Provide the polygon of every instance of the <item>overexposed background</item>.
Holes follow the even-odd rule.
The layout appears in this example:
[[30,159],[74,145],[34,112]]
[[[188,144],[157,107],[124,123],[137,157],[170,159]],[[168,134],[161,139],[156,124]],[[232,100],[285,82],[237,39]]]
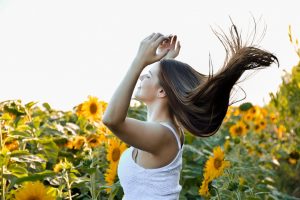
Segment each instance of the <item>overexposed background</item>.
[[[259,45],[279,57],[281,68],[274,65],[267,69],[261,70],[250,76],[246,81],[239,84],[246,92],[247,98],[235,105],[248,101],[261,105],[269,101],[269,92],[276,92],[281,80],[284,69],[288,71],[297,63],[298,59],[288,37],[288,24],[292,26],[293,33],[300,39],[300,15],[297,0],[276,1],[264,0],[242,1],[238,0],[216,1],[218,0],[203,1],[191,0],[187,1],[165,0],[140,1],[136,0],[126,1],[102,1],[54,0],[50,1],[38,0],[0,0],[0,65],[1,75],[0,82],[1,88],[0,101],[11,99],[21,99],[24,104],[30,101],[48,102],[54,109],[69,110],[86,99],[88,95],[96,96],[101,100],[108,102],[121,81],[137,51],[140,41],[153,32],[159,32],[165,34],[176,34],[182,45],[181,52],[177,59],[187,63],[202,73],[209,74],[209,53],[211,54],[215,73],[223,63],[225,56],[225,52],[223,47],[211,30],[210,26],[216,29],[219,25],[227,34],[231,24],[229,15],[241,31],[245,38],[253,27],[252,14],[258,22],[258,34],[262,33],[264,25],[267,25],[266,35]],[[241,91],[239,97],[243,99],[244,95]]]

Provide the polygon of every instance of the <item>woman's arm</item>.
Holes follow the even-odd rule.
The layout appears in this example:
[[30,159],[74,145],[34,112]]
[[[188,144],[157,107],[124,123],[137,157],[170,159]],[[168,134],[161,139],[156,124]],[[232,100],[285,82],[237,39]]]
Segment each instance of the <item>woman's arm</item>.
[[102,120],[104,124],[109,125],[117,124],[118,123],[122,122],[125,118],[126,117],[131,98],[134,88],[139,77],[143,69],[143,65],[139,59],[134,59],[130,67],[125,76],[116,90],[108,104]]
[[133,91],[137,81],[142,71],[146,66],[155,62],[161,59],[170,51],[166,49],[157,55],[156,51],[160,43],[165,40],[168,40],[168,37],[161,35],[163,34],[157,33],[155,34],[153,33],[142,41],[137,54],[127,72],[125,76],[122,80],[117,89],[114,93],[110,101],[109,102],[103,117],[102,121],[106,126],[111,126],[122,123],[125,120]]

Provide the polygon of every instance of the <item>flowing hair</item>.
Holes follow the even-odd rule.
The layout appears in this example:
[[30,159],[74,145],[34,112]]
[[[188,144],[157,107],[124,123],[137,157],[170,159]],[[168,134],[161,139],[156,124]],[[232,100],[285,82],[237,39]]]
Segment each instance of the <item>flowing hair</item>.
[[210,136],[216,133],[220,127],[230,105],[230,95],[233,87],[246,70],[257,69],[261,69],[270,66],[273,62],[277,63],[279,68],[279,61],[275,55],[256,46],[253,43],[255,34],[251,44],[243,44],[241,36],[237,30],[236,26],[231,20],[232,24],[230,31],[229,37],[224,32],[220,33],[213,31],[224,47],[226,51],[226,57],[223,66],[214,74],[210,71],[208,76],[200,73],[187,64],[173,59],[164,59],[160,61],[160,71],[158,75],[160,84],[164,89],[168,97],[168,103],[169,109],[177,125],[179,124],[195,136],[206,137]]

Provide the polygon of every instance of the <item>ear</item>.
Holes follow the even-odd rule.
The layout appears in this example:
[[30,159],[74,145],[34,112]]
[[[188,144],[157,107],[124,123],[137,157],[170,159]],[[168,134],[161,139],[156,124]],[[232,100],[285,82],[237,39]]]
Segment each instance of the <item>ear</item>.
[[165,97],[166,95],[166,93],[162,87],[161,86],[158,90],[158,95],[157,93],[158,97]]

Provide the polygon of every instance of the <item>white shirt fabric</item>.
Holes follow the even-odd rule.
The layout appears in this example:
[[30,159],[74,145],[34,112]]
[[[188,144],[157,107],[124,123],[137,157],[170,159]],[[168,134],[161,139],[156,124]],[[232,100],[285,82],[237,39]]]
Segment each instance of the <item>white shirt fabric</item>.
[[132,146],[126,149],[122,154],[120,158],[118,166],[117,171],[121,186],[122,186],[124,193],[122,200],[179,200],[180,190],[181,192],[182,187],[179,183],[182,166],[182,157],[184,142],[184,138],[181,146],[180,140],[174,129],[170,125],[165,122],[159,122],[164,126],[168,127],[175,136],[178,143],[179,149],[178,153],[172,161],[168,164],[162,167],[149,169],[144,168],[136,163],[135,162],[132,157],[132,152],[134,148]]

